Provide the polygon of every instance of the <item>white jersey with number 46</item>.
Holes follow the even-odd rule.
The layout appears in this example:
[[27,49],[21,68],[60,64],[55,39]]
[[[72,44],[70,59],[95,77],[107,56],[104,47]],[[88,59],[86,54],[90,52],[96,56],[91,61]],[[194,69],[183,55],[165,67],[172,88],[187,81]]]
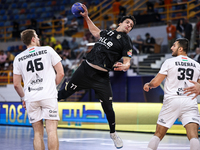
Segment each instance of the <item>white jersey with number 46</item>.
[[18,75],[22,75],[23,81],[24,83],[25,101],[38,101],[44,99],[58,98],[57,97],[56,83],[55,80],[56,76],[55,71],[53,67],[54,66],[59,62],[61,61],[61,59],[59,55],[55,52],[55,50],[48,46],[43,46],[39,47],[36,46],[29,48],[17,55],[14,60],[13,67],[13,73]]
[[[164,100],[171,98],[176,98],[181,96],[182,98],[187,97],[188,97],[187,94],[182,94],[184,93],[183,89],[189,86],[190,86],[194,85],[187,80],[189,80],[198,81],[196,80],[200,79],[200,67],[199,63],[186,56],[179,55],[179,56],[168,59],[163,63],[161,68],[159,72],[161,74],[167,75],[165,82],[164,89]],[[192,97],[195,95],[193,94],[189,96]]]

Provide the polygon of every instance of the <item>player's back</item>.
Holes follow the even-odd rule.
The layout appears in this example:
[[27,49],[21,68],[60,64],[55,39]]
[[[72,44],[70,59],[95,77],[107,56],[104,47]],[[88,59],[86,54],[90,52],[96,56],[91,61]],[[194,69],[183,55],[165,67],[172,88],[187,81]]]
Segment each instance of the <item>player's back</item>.
[[56,75],[53,67],[60,59],[55,56],[57,55],[54,55],[55,51],[50,47],[48,46],[36,47],[36,46],[27,49],[18,55],[16,57],[14,65],[16,71],[17,69],[20,75],[21,74],[23,78],[25,95],[26,95],[25,100],[27,100],[36,101],[40,99],[55,98],[57,94],[56,90],[56,86],[55,79]]
[[[186,56],[179,55],[179,56],[172,58],[169,59],[164,62],[162,68],[159,73],[164,74],[166,73],[167,76],[165,82],[164,89],[165,95],[165,99],[177,97],[181,96],[182,97],[187,97],[187,95],[186,94],[182,94],[184,93],[183,89],[187,87],[192,85],[193,84],[188,81],[190,80],[197,81],[200,77],[200,67],[199,63]],[[192,94],[191,97],[193,96]]]

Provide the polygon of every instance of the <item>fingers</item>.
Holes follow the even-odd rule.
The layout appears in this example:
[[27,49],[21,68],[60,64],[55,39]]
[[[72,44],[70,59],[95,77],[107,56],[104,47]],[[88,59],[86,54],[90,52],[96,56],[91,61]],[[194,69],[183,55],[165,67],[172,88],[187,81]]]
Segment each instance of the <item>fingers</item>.
[[150,84],[146,83],[143,88],[144,91],[148,92],[149,90],[149,85]]
[[144,90],[144,91],[148,92],[149,90],[150,89],[145,87]]
[[195,86],[190,87],[186,88],[183,90],[185,91],[184,94],[188,93],[188,95],[195,94],[199,94],[197,88],[196,90]]
[[194,84],[196,84],[198,83],[192,80],[190,80],[188,81]]
[[86,12],[87,12],[87,8],[83,3],[82,6],[83,10],[84,8],[84,12],[82,12],[84,13],[80,12],[81,16],[83,14]]
[[113,67],[118,67],[116,68],[123,67],[123,64],[121,62],[117,62],[116,65],[115,63]]
[[122,63],[120,62],[118,62],[114,65],[122,65]]
[[26,110],[26,106],[25,101],[22,101],[22,105],[25,110]]
[[123,70],[119,67],[115,68],[114,67],[114,71],[121,71]]
[[197,93],[192,99],[192,100],[196,98],[198,95]]
[[116,71],[120,71],[124,70],[124,65],[122,63],[118,62],[113,66],[115,67],[114,70]]

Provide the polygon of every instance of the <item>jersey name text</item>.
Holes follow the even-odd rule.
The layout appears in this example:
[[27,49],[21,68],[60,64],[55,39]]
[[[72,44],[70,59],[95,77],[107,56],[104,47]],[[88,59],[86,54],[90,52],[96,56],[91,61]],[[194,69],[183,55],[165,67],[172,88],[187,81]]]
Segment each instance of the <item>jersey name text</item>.
[[196,65],[194,63],[188,62],[175,62],[175,65],[178,66],[188,66],[195,67],[196,69]]
[[42,50],[37,52],[36,52],[26,55],[23,56],[18,59],[19,62],[31,57],[38,56],[38,55],[47,54],[47,50]]

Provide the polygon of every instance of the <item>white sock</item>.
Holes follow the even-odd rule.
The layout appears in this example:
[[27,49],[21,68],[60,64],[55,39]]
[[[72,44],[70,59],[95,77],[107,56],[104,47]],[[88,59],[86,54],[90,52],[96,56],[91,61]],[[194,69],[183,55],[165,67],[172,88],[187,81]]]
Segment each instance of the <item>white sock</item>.
[[197,138],[193,138],[191,139],[190,140],[190,150],[200,150],[200,144],[198,139]]
[[156,136],[153,136],[149,142],[148,147],[148,149],[146,150],[157,150],[157,148],[160,142],[160,138]]

